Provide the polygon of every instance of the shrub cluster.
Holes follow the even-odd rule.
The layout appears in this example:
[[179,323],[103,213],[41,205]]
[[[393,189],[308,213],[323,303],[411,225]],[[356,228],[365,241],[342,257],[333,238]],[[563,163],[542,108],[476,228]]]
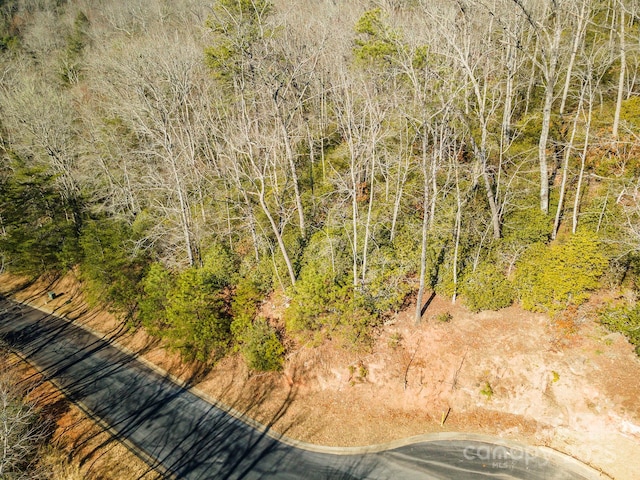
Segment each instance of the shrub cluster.
[[549,246],[539,243],[530,247],[517,264],[515,283],[520,300],[524,308],[534,311],[543,311],[555,314],[571,304],[578,305],[584,302],[588,297],[588,292],[599,287],[599,280],[608,266],[608,261],[603,251],[603,246],[592,233],[583,232],[572,236],[565,242]]
[[514,297],[514,290],[512,285],[503,274],[493,263],[486,262],[478,266],[476,270],[465,277],[461,287],[461,292],[464,298],[466,306],[471,310],[475,312],[483,310],[496,310],[507,307],[512,304]]
[[139,299],[139,321],[150,333],[164,338],[187,359],[207,362],[223,355],[227,350],[231,341],[231,316],[229,312],[229,289],[233,281],[233,276],[236,269],[233,255],[221,245],[215,245],[205,254],[202,267],[190,267],[178,273],[171,272],[157,262],[150,265],[142,281],[142,293]]
[[243,332],[242,339],[241,351],[249,367],[258,371],[277,371],[282,368],[284,360],[284,347],[277,334],[276,330],[263,318],[258,318],[253,323],[249,324],[247,329]]
[[270,325],[264,318],[257,317],[257,310],[260,302],[266,292],[260,289],[260,283],[257,279],[250,277],[243,277],[236,286],[231,308],[233,319],[231,326],[231,332],[236,343],[247,364],[251,369],[259,371],[277,371],[282,368],[284,361],[284,347],[275,328]]
[[599,320],[605,327],[614,332],[619,332],[625,335],[635,347],[636,354],[640,356],[640,305],[635,304],[611,305],[601,311]]

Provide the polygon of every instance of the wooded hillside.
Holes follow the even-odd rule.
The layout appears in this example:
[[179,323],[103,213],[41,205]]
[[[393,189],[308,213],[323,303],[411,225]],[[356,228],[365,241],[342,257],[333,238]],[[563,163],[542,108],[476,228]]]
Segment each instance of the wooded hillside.
[[[381,0],[377,1],[155,0],[11,0],[1,2],[0,39],[0,256],[3,270],[32,275],[55,274],[77,267],[92,297],[180,349],[187,358],[210,361],[238,347],[255,369],[278,369],[283,362],[283,336],[310,338],[339,337],[347,344],[366,345],[373,328],[394,312],[413,304],[419,322],[422,307],[433,290],[475,310],[498,309],[519,301],[525,308],[554,314],[581,303],[598,287],[619,288],[625,297],[602,312],[602,321],[640,346],[640,308],[636,304],[640,258],[640,3],[635,0]],[[273,326],[256,314],[260,301],[277,288],[289,298],[284,327]]]

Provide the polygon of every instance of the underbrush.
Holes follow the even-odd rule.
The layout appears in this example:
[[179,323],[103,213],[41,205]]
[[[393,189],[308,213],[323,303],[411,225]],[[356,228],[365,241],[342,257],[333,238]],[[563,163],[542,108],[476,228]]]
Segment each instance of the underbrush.
[[599,322],[612,332],[619,332],[626,336],[630,342],[634,345],[636,354],[640,357],[640,306],[634,302],[627,302],[620,304],[611,304],[607,306],[600,311]]

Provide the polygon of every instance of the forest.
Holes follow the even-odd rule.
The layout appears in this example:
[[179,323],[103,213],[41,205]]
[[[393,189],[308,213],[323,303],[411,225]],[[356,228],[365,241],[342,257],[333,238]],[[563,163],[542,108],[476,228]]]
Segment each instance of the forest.
[[[420,323],[424,304],[433,292],[464,304],[471,311],[496,310],[518,302],[524,309],[555,315],[578,307],[603,288],[620,293],[599,312],[601,323],[626,335],[640,354],[640,170],[640,3],[636,0],[212,0],[3,0],[0,5],[0,270],[31,277],[76,272],[91,300],[117,313],[130,325],[163,339],[187,359],[211,363],[231,352],[240,352],[255,370],[279,370],[291,342],[336,340],[349,348],[367,348],[378,327],[400,310],[411,308]],[[282,325],[260,317],[260,303],[277,291],[287,299]]]

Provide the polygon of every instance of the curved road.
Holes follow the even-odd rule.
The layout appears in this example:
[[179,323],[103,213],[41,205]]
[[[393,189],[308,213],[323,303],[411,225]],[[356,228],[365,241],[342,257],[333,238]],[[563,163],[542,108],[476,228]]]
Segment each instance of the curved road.
[[109,427],[112,433],[129,444],[154,467],[171,477],[189,479],[452,479],[458,480],[484,478],[515,479],[575,480],[603,478],[592,470],[565,456],[543,449],[496,443],[445,435],[437,439],[389,448],[351,449],[333,449],[300,444],[270,434],[267,428],[256,429],[163,376],[128,354],[70,321],[0,297],[0,337],[24,358],[37,367],[75,402],[96,419]]

